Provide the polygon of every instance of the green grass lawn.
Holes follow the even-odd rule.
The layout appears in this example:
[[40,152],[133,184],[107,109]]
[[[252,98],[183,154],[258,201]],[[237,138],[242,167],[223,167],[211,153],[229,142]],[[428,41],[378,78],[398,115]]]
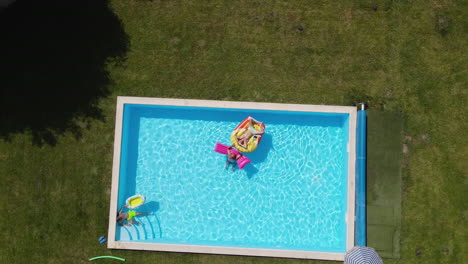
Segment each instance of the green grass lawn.
[[467,75],[467,7],[462,1],[394,1],[372,0],[338,1],[243,1],[89,0],[73,4],[63,2],[30,4],[19,1],[0,13],[1,50],[0,71],[0,171],[2,182],[0,204],[3,211],[0,223],[4,237],[0,243],[0,263],[86,263],[89,256],[114,255],[127,258],[130,263],[335,263],[322,261],[116,250],[110,251],[96,240],[107,232],[112,160],[115,106],[117,96],[134,96],[312,104],[348,105],[365,100],[372,109],[383,111],[401,111],[404,118],[404,133],[401,148],[404,152],[402,198],[401,259],[386,259],[385,263],[467,263],[467,167],[468,145],[466,133]]

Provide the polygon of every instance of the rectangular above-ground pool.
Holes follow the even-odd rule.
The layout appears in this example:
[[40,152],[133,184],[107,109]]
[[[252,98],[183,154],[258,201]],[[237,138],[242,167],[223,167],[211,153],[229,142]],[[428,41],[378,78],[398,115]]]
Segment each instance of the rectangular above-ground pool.
[[[108,248],[219,254],[318,259],[343,260],[346,251],[354,246],[356,107],[237,102],[152,98],[118,97],[117,108],[108,243]],[[231,146],[231,132],[248,115],[266,124],[265,132],[256,150],[250,153],[243,153],[252,161],[242,170],[231,166],[225,168],[226,156],[213,151],[217,142]],[[146,197],[146,203],[134,210],[151,214],[134,217],[140,223],[125,227],[116,223],[116,213],[129,197],[139,193]]]

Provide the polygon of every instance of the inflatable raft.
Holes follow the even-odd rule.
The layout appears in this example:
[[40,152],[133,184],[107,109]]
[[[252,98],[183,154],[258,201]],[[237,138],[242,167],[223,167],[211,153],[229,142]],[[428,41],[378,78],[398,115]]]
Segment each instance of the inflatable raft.
[[262,135],[254,133],[254,131],[250,131],[254,134],[248,141],[246,147],[240,145],[238,141],[238,137],[240,137],[253,128],[250,127],[252,121],[254,130],[258,132],[263,130],[265,130],[265,125],[262,123],[254,119],[250,116],[246,117],[234,130],[231,135],[231,141],[235,148],[241,152],[248,153],[254,151],[257,147],[261,140]]
[[[215,146],[215,151],[221,154],[227,155],[227,152],[228,146],[222,144],[218,142],[217,142]],[[246,165],[251,162],[248,158],[242,155],[242,157],[237,160],[237,164],[239,168],[239,169],[243,169],[245,166]],[[235,155],[239,154],[237,150],[235,149],[231,149],[232,153]]]
[[130,197],[126,200],[127,208],[132,209],[136,208],[144,204],[145,200],[145,198],[143,195],[139,194],[135,195]]

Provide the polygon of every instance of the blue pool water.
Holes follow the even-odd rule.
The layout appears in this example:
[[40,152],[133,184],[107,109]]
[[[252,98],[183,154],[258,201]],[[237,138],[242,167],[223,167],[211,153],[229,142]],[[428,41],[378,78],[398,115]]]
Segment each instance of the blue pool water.
[[[143,224],[130,227],[117,227],[115,240],[140,242],[299,250],[330,252],[346,252],[346,228],[345,215],[347,211],[348,114],[334,114],[257,110],[137,105],[126,104],[124,110],[119,189],[119,207],[124,204],[127,197],[136,194],[144,194],[148,202],[137,210],[143,212],[151,212],[155,214],[136,218]],[[216,141],[230,145],[230,132],[248,115],[266,123],[266,133],[256,151],[245,154],[253,161],[242,170],[231,171],[224,168],[226,157],[213,151]]]

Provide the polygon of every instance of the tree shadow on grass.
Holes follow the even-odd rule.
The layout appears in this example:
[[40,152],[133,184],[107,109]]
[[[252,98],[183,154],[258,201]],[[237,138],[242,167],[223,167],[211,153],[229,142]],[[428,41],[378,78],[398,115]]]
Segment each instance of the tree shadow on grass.
[[9,7],[0,11],[0,130],[0,139],[10,140],[13,135],[30,131],[33,136],[33,143],[39,145],[45,144],[56,145],[58,136],[70,131],[79,139],[83,130],[87,128],[91,119],[104,120],[103,111],[97,106],[100,99],[110,94],[108,87],[110,80],[105,66],[109,63],[122,63],[129,45],[128,38],[119,19],[108,6],[107,0],[61,1],[24,1],[18,0]]

